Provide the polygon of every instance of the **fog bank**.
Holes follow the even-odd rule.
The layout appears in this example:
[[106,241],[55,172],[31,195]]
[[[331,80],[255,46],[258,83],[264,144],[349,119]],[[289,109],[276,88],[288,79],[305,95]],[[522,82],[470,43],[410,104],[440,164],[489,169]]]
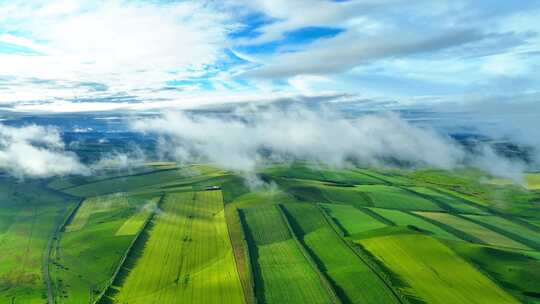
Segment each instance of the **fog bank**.
[[274,108],[272,109],[253,109],[225,117],[192,115],[182,112],[165,112],[161,117],[134,121],[132,124],[133,130],[160,135],[160,152],[181,161],[209,161],[228,169],[249,172],[253,172],[257,165],[267,160],[291,161],[298,159],[307,160],[334,167],[345,167],[351,164],[373,165],[404,164],[415,167],[431,167],[443,169],[450,169],[466,165],[476,166],[494,174],[518,180],[521,168],[512,161],[502,158],[489,147],[480,147],[473,153],[467,152],[462,146],[447,135],[436,132],[432,129],[411,124],[395,114],[391,113],[364,115],[354,119],[347,119],[338,113],[330,111],[316,111],[300,108],[286,110]]

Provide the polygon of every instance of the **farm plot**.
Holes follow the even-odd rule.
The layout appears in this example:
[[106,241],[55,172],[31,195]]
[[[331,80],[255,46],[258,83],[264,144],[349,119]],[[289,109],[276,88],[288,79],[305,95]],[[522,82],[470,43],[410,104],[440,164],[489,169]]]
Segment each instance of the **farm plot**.
[[527,188],[530,190],[540,190],[540,173],[534,173],[536,174],[530,173],[532,174],[527,174],[525,175],[525,179],[527,184]]
[[276,206],[256,207],[241,209],[245,233],[253,266],[256,296],[261,303],[315,303],[326,304],[332,302],[331,297],[323,286],[320,278],[315,269],[311,266],[294,239]]
[[387,225],[356,208],[348,205],[324,204],[320,204],[321,207],[348,236],[367,231],[369,230],[383,228],[387,226]]
[[273,176],[297,179],[312,180],[349,184],[379,184],[384,183],[380,180],[361,173],[350,170],[334,170],[327,168],[320,168],[298,165],[294,165],[292,166],[276,166],[266,170],[264,172]]
[[384,283],[344,242],[328,223],[321,211],[314,206],[305,204],[287,204],[284,208],[290,219],[291,224],[295,232],[309,250],[316,262],[329,278],[337,293],[344,303],[399,303],[398,299]]
[[43,270],[43,264],[49,242],[57,226],[69,209],[75,206],[74,202],[69,202],[64,198],[32,182],[23,183],[2,177],[0,181],[0,303],[44,303],[47,298],[47,292]]
[[454,209],[460,213],[475,214],[487,214],[487,212],[477,207],[472,204],[466,202],[462,199],[448,195],[426,187],[408,187],[408,189],[427,196],[432,197],[438,201],[442,202],[442,203],[447,205]]
[[128,204],[128,197],[124,194],[120,193],[106,196],[100,196],[87,199],[82,203],[74,217],[69,224],[65,227],[65,231],[68,232],[77,231],[83,228],[92,214],[102,212],[106,212],[114,209],[125,208]]
[[429,212],[415,212],[415,213],[461,231],[478,239],[486,244],[497,246],[521,249],[530,249],[530,248],[507,237],[465,219],[447,213]]
[[114,291],[109,300],[115,303],[243,303],[244,299],[225,222],[223,200],[221,191],[205,191],[168,194],[162,204],[162,212],[155,217],[143,250],[130,269],[123,269],[126,273],[123,279],[115,283],[120,285],[112,287]]
[[498,285],[503,287],[513,295],[525,303],[535,303],[539,300],[536,291],[540,290],[540,257],[532,258],[522,253],[532,253],[521,251],[517,252],[481,245],[462,242],[447,242],[448,246],[466,260],[471,263],[476,267],[486,273],[498,283]]
[[123,223],[121,227],[117,230],[115,234],[116,236],[133,235],[137,234],[140,230],[147,219],[151,214],[157,208],[157,204],[159,200],[157,197],[152,199],[148,202],[139,208],[135,214],[134,214]]
[[365,193],[360,191],[357,187],[346,187],[326,186],[322,186],[318,188],[320,188],[325,198],[334,203],[345,204],[361,207],[372,206],[373,204],[372,200]]
[[518,236],[520,238],[522,238],[529,242],[536,248],[540,248],[540,233],[531,230],[525,227],[503,218],[496,216],[467,215],[465,215],[466,217],[495,227],[502,230],[507,231]]
[[400,288],[403,293],[414,299],[428,303],[507,303],[520,303],[485,276],[462,259],[450,249],[437,240],[420,234],[402,234],[393,236],[387,236],[365,239],[358,242],[405,283]]
[[407,177],[393,173],[394,172],[385,172],[377,171],[369,169],[355,169],[352,171],[357,172],[366,175],[389,184],[400,185],[406,185],[411,183],[411,182]]
[[458,240],[460,239],[458,237],[444,230],[438,226],[431,223],[421,218],[399,210],[395,210],[376,208],[369,208],[369,209],[383,217],[393,222],[399,226],[413,226],[425,231],[428,231],[438,237],[449,239]]
[[[117,234],[120,229],[135,216],[139,215],[143,203],[130,205],[125,195],[110,195],[89,199],[83,202],[71,222],[60,236],[60,239],[51,255],[52,263],[49,267],[54,284],[54,294],[56,303],[87,303],[93,300],[108,284],[110,279],[137,232]],[[150,215],[150,211],[143,214],[143,222]],[[130,229],[135,228],[131,224]]]
[[125,176],[116,176],[93,181],[73,187],[62,189],[63,192],[80,197],[88,197],[102,195],[119,192],[130,192],[141,191],[141,188],[157,186],[161,186],[168,183],[176,183],[180,180],[188,184],[197,180],[217,176],[223,172],[208,166],[198,165],[192,165],[188,167],[175,169],[165,169],[139,173]]
[[432,202],[423,198],[396,187],[381,185],[367,185],[365,186],[357,186],[356,188],[365,193],[370,197],[374,207],[377,207],[391,209],[409,210],[432,211],[438,211],[443,210],[438,206]]

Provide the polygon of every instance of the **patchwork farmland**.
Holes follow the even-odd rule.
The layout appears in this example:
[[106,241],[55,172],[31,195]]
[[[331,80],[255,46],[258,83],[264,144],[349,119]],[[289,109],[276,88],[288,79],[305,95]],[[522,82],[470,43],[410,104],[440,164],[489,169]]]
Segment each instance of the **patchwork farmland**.
[[139,258],[132,267],[118,286],[110,287],[116,290],[110,300],[115,303],[241,303],[244,297],[237,272],[225,221],[222,196],[221,191],[204,191],[200,192],[190,192],[167,195],[163,201],[161,213],[156,216],[148,233],[148,243],[143,247]]
[[477,183],[479,172],[427,170],[406,171],[359,168],[339,170],[300,163],[262,167],[257,174],[264,183],[254,188],[249,187],[242,176],[207,165],[180,166],[173,163],[151,163],[128,174],[111,173],[100,176],[54,178],[46,183],[22,182],[4,176],[0,191],[0,303],[246,303],[532,303],[540,301],[540,216],[536,203],[540,198],[539,191],[498,183]]

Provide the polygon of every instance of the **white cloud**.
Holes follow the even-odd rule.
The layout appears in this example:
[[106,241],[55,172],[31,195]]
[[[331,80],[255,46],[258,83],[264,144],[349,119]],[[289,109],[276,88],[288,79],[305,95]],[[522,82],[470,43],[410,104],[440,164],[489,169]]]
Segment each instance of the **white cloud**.
[[498,75],[503,76],[516,76],[525,73],[528,69],[528,62],[519,58],[514,54],[498,54],[487,58],[482,65],[482,69],[485,73]]
[[163,146],[170,148],[169,153],[181,160],[206,159],[226,168],[247,171],[252,170],[261,160],[261,150],[271,151],[272,157],[285,158],[306,158],[333,166],[344,166],[352,159],[368,164],[382,163],[391,158],[416,164],[447,168],[455,167],[463,156],[463,152],[449,140],[429,130],[419,128],[409,124],[395,115],[382,115],[366,116],[353,120],[348,120],[335,113],[324,114],[303,109],[289,110],[273,110],[266,111],[255,110],[237,114],[242,118],[237,119],[202,117],[193,117],[180,113],[166,112],[162,118],[135,121],[133,125],[135,130],[160,134],[166,136],[171,142]]
[[268,42],[281,39],[285,33],[304,27],[324,26],[331,27],[349,28],[353,25],[357,30],[366,31],[372,33],[379,28],[387,26],[368,15],[380,9],[390,7],[398,3],[403,2],[402,0],[352,1],[335,2],[322,0],[299,0],[295,1],[279,0],[245,0],[243,1],[231,1],[237,5],[241,5],[264,13],[275,21],[264,26],[259,30],[262,34],[252,39],[247,39],[239,41],[239,43],[253,44]]
[[200,71],[215,63],[221,57],[227,34],[233,26],[222,13],[203,3],[195,2],[175,2],[159,4],[151,2],[102,1],[80,5],[71,1],[31,1],[18,1],[7,4],[0,4],[0,25],[24,34],[3,34],[0,40],[32,49],[40,53],[39,55],[10,54],[0,54],[1,74],[17,77],[10,89],[0,92],[0,102],[43,100],[53,97],[66,99],[81,96],[93,96],[86,88],[45,87],[41,84],[25,82],[26,79],[39,79],[69,82],[94,82],[106,85],[111,93],[162,88],[166,81],[173,79],[176,72]]
[[78,174],[83,174],[88,173],[88,168],[79,162],[78,157],[73,153],[65,152],[64,145],[57,130],[53,128],[47,128],[34,125],[18,128],[6,126],[0,124],[0,169],[5,170],[18,177],[47,177],[55,175]]
[[393,35],[374,41],[363,35],[353,32],[347,32],[328,39],[319,40],[309,45],[307,49],[295,52],[286,52],[269,60],[267,64],[252,71],[246,72],[246,76],[265,78],[285,78],[305,74],[317,75],[324,74],[334,74],[347,71],[361,64],[368,64],[375,60],[391,57],[399,57],[436,51],[481,40],[485,36],[474,30],[462,29],[429,36],[416,34],[409,35],[406,39]]
[[158,118],[133,120],[132,125],[133,129],[140,132],[157,134],[161,137],[158,154],[175,158],[187,162],[210,161],[222,167],[247,173],[253,173],[256,167],[269,161],[287,162],[298,159],[311,161],[335,167],[346,167],[352,163],[377,166],[399,163],[414,167],[432,167],[444,169],[451,169],[467,166],[477,167],[497,176],[510,178],[518,183],[522,181],[522,173],[526,166],[522,161],[510,159],[500,155],[489,145],[478,144],[471,153],[448,136],[427,126],[422,127],[408,122],[393,113],[364,115],[354,119],[346,119],[342,115],[327,109],[316,111],[298,107],[284,109],[253,107],[245,107],[236,111],[233,116],[210,116],[190,115],[180,112],[165,112]]

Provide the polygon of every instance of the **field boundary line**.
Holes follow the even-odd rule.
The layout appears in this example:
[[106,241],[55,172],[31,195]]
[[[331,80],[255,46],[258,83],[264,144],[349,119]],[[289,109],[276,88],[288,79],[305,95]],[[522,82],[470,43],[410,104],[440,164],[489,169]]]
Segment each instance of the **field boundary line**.
[[43,271],[44,279],[47,289],[47,302],[50,304],[55,304],[53,288],[50,275],[50,262],[52,250],[53,246],[58,245],[60,241],[60,237],[61,233],[65,228],[68,223],[72,218],[82,204],[85,198],[80,198],[72,210],[71,210],[64,216],[62,221],[51,234],[48,241],[46,250],[44,254],[43,261]]
[[[467,242],[479,244],[484,245],[491,245],[486,242],[470,234],[458,229],[446,224],[430,218],[426,216],[421,215],[411,211],[403,210],[401,211],[403,212],[421,219],[439,227],[440,228],[462,240]],[[441,212],[437,213],[443,213],[448,214],[452,216],[456,216],[456,214]]]
[[[443,245],[453,252],[461,259],[471,267],[483,275],[494,284],[510,296],[518,301],[521,300],[508,290],[508,287],[504,286],[505,282],[499,279],[480,265],[470,258],[465,255],[463,255],[459,252],[453,248],[454,244],[460,241],[445,239],[439,239],[438,241]],[[498,248],[487,245],[479,245],[488,248],[493,248],[500,251],[503,250]]]
[[519,225],[524,226],[529,229],[540,233],[540,228],[532,224],[521,219],[504,213],[492,208],[489,206],[485,206],[477,203],[469,199],[455,195],[450,191],[454,191],[462,195],[466,196],[470,196],[470,194],[465,193],[455,190],[450,190],[443,188],[437,184],[433,184],[438,186],[433,187],[433,186],[429,187],[431,190],[447,195],[460,200],[465,203],[471,205],[480,209],[487,212],[492,215],[496,215],[501,217],[514,223]]
[[[480,221],[476,219],[467,217],[460,214],[455,214],[455,216],[465,220],[469,221],[485,228],[499,234],[504,236],[516,242],[529,247],[533,251],[540,251],[540,245],[533,241],[524,238],[516,234],[498,227],[491,224]],[[496,246],[499,247],[517,249],[521,248],[517,248],[505,246]]]
[[180,170],[186,168],[184,167],[177,167],[179,168],[175,168],[161,169],[138,173],[130,175],[123,175],[106,178],[92,181],[78,185],[74,185],[57,189],[57,191],[61,191],[68,190],[79,187],[93,184],[106,181],[125,178],[137,176],[142,176],[157,173],[169,171]]
[[397,187],[404,191],[413,195],[434,203],[444,211],[448,213],[458,213],[461,212],[450,205],[448,203],[444,202],[436,197],[425,194],[402,186]]
[[[353,207],[360,211],[369,216],[375,220],[383,224],[390,226],[397,226],[397,224],[389,219],[383,216],[368,208],[364,207],[357,207],[355,206]],[[396,209],[387,209],[389,210],[398,210]],[[387,208],[378,208],[381,209],[385,209]]]
[[247,257],[249,260],[249,267],[250,271],[253,275],[251,279],[253,280],[252,282],[253,294],[255,299],[255,303],[259,302],[257,291],[258,278],[253,272],[256,268],[255,261],[252,257],[251,253],[250,242],[252,243],[253,247],[257,250],[255,241],[251,239],[252,237],[251,231],[247,223],[245,218],[245,214],[243,210],[239,208],[240,209],[236,209],[240,222],[244,238],[243,237],[243,242],[245,242],[247,251]]
[[342,302],[335,292],[335,291],[327,276],[320,270],[316,263],[311,256],[297,236],[288,219],[285,208],[282,204],[277,204],[276,206],[281,217],[293,239],[304,257],[319,277],[319,278],[327,292],[333,300],[333,303],[341,304]]
[[[119,262],[115,270],[103,289],[100,293],[95,300],[89,301],[94,304],[99,304],[105,295],[109,290],[116,279],[120,271],[124,265],[126,260],[130,253],[132,248],[139,238],[141,234],[145,231],[149,223],[154,219],[156,213],[154,210],[148,217],[143,224],[140,229],[134,237]],[[162,195],[156,205],[156,209],[160,207],[166,195]]]
[[[244,297],[246,304],[256,304],[256,299],[254,293],[253,281],[252,276],[253,276],[251,267],[251,263],[245,263],[247,267],[247,272],[248,276],[247,280],[243,280],[240,278],[240,274],[238,270],[240,261],[237,258],[232,239],[231,234],[230,226],[228,222],[228,218],[224,201],[223,201],[225,217],[225,222],[226,222],[229,240],[231,244],[232,249],[236,267],[236,271],[240,280],[243,291]],[[233,211],[229,211],[231,217],[235,217],[230,220],[238,221],[243,233],[242,225],[239,218],[238,210],[236,209],[231,210]],[[242,246],[242,253],[247,257],[245,258],[250,259],[248,252],[246,255],[246,251],[249,251],[246,240],[244,235],[241,242]],[[247,288],[251,289],[249,296],[246,291]]]
[[325,212],[318,204],[316,207],[323,216],[327,223],[342,242],[364,263],[383,283],[391,292],[398,301],[400,303],[405,304],[409,304],[409,302],[405,295],[401,293],[401,291],[393,286],[389,277],[389,275],[384,272],[377,266],[376,262],[370,260],[368,256],[360,250],[364,249],[359,248],[346,239],[340,234],[338,229],[332,219]]

